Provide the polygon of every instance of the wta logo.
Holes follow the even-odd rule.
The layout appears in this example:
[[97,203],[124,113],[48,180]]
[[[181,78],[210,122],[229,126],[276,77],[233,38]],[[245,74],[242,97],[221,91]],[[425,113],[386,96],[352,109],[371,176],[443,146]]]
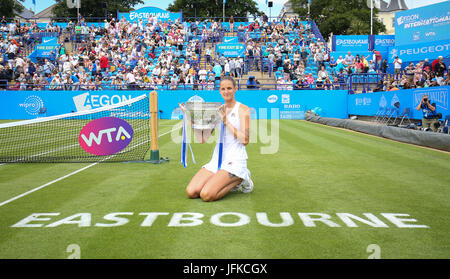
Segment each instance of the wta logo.
[[94,155],[102,156],[115,154],[115,153],[119,152],[128,146],[133,137],[133,130],[130,124],[123,120],[115,117],[105,117],[103,118],[97,119],[90,122],[84,126],[79,135],[79,142],[81,146],[85,151]]

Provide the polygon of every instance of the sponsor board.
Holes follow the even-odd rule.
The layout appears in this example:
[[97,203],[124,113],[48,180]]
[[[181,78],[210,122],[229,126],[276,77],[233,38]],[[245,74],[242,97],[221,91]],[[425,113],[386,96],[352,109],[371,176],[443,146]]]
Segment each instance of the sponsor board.
[[123,16],[127,21],[131,22],[135,22],[140,20],[140,19],[145,23],[147,22],[149,17],[155,17],[164,22],[165,21],[171,20],[173,22],[178,21],[176,20],[181,21],[181,13],[174,13],[163,10],[159,8],[153,7],[144,7],[137,10],[129,12],[130,13],[118,13],[118,17],[119,21]]
[[226,57],[243,57],[245,52],[245,45],[240,43],[224,43],[216,45],[216,53],[219,53],[219,55],[223,55],[222,54]]
[[403,60],[403,62],[412,61],[419,61],[428,58],[430,62],[440,56],[447,57],[450,53],[450,39],[448,40],[436,41],[427,43],[413,44],[407,45],[397,46],[390,48],[388,60],[389,64],[394,62],[396,56]]
[[426,6],[419,8],[396,12],[395,16],[396,46],[405,45],[421,42],[424,43],[441,40],[450,39],[450,1],[446,1],[441,3]]
[[93,109],[109,105],[113,105],[132,99],[132,95],[128,95],[122,94],[121,95],[117,94],[109,95],[111,94],[101,94],[101,91],[94,91],[92,92],[86,92],[72,97],[75,106],[77,111],[81,111]]
[[369,48],[369,39],[368,35],[337,35],[332,37],[332,50],[335,51],[367,51]]
[[[0,94],[0,119],[26,119],[35,118],[23,109],[28,106],[31,110],[31,102],[23,102],[27,97],[33,95],[43,101],[34,106],[45,106],[47,110],[47,116],[51,116],[68,113],[99,108],[104,106],[117,104],[142,95],[142,91],[116,91],[112,90],[94,91],[6,91]],[[270,112],[275,108],[279,111],[291,111],[283,114],[290,119],[304,119],[304,111],[317,107],[322,107],[324,117],[347,118],[347,90],[324,91],[312,90],[302,90],[301,95],[292,90],[259,90],[255,91],[238,91],[235,98],[243,104],[251,106],[256,110],[252,117],[260,119],[259,110],[264,109]],[[159,117],[163,119],[180,118],[180,113],[176,111],[179,103],[188,101],[224,102],[218,90],[210,91],[175,90],[158,90]],[[125,107],[111,110],[110,116],[123,117],[132,110],[134,117],[148,117],[145,112],[139,112],[139,107]],[[279,119],[280,115],[268,115],[264,117]],[[290,105],[285,109],[285,105]]]
[[441,113],[444,118],[446,115],[450,114],[449,109],[449,102],[450,86],[443,86],[439,87],[425,88],[391,91],[385,92],[376,92],[348,95],[348,113],[352,115],[365,115],[372,116],[376,115],[380,108],[393,107],[396,102],[400,103],[399,114],[406,108],[410,108],[410,113],[409,117],[412,119],[422,119],[423,115],[422,111],[417,111],[416,108],[424,94],[428,94],[429,97],[432,103],[435,103],[436,107],[437,113]]

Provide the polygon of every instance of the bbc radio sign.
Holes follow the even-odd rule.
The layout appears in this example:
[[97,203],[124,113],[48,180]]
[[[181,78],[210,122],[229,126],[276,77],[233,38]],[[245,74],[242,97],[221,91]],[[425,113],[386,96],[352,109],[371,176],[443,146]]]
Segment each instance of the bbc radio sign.
[[395,16],[396,46],[418,43],[432,42],[434,41],[450,39],[450,1],[440,3],[420,8],[397,12]]

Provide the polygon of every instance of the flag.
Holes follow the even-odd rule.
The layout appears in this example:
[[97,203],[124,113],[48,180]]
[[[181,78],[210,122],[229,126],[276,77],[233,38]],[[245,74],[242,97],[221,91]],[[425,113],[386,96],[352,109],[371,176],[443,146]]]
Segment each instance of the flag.
[[187,114],[184,110],[183,112],[182,131],[182,135],[181,154],[181,163],[185,169],[187,166],[187,155],[188,149],[190,150],[193,163],[196,164],[196,163],[192,148],[190,144],[190,139],[188,136],[187,118]]
[[221,123],[220,135],[219,138],[220,139],[219,143],[218,162],[218,170],[222,169],[221,168],[223,156],[223,150],[224,138],[225,128],[223,120]]

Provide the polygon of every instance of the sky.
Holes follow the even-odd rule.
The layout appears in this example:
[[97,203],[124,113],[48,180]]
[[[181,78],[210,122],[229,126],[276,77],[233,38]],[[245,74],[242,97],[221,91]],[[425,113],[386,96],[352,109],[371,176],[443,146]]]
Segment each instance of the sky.
[[[287,0],[272,0],[273,6],[271,9],[267,7],[266,0],[254,0],[258,5],[259,10],[273,17],[278,16],[282,8],[283,4],[287,2]],[[157,7],[165,10],[175,0],[143,0],[144,4],[137,5],[135,9],[148,6],[149,7]],[[410,9],[424,6],[442,2],[449,1],[450,0],[404,0]],[[35,0],[36,4],[36,9],[37,13],[56,3],[55,0]],[[32,0],[26,0],[22,3],[27,9],[35,10]],[[83,0],[81,0],[81,5],[83,5]]]

